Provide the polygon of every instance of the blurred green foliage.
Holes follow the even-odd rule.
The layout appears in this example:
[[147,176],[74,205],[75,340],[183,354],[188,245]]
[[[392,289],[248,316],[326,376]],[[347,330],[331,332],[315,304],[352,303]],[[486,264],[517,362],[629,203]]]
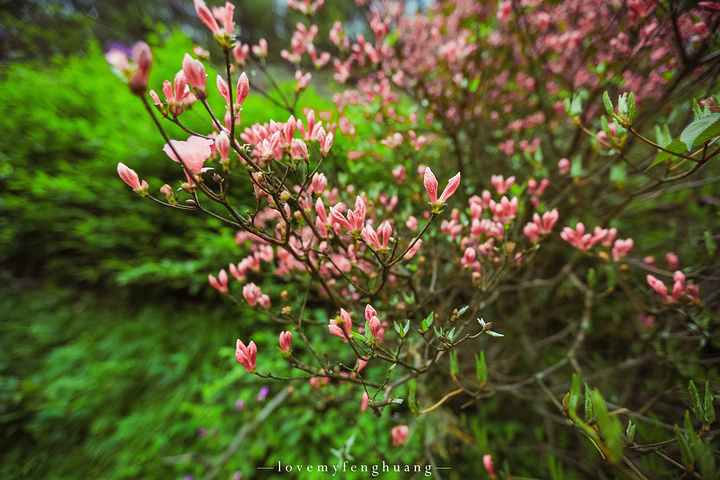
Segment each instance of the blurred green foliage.
[[[83,53],[96,42],[106,47],[111,42],[130,44],[155,32],[161,32],[181,27],[185,33],[201,44],[206,45],[213,43],[209,32],[198,20],[191,0],[129,0],[125,1],[113,0],[34,0],[4,2],[0,7],[0,62],[7,62],[27,60],[48,60],[58,55],[66,56]],[[285,42],[290,38],[296,23],[304,18],[301,14],[290,10],[283,4],[274,0],[255,0],[251,2],[238,3],[235,15],[242,43],[257,42],[260,38],[277,39]],[[359,12],[355,9],[353,0],[335,0],[327,3],[315,19],[321,31],[327,31],[337,18],[345,18],[351,21]],[[327,38],[317,38],[318,49],[325,49],[330,43]],[[281,42],[271,42],[270,47],[273,54],[278,54]]]

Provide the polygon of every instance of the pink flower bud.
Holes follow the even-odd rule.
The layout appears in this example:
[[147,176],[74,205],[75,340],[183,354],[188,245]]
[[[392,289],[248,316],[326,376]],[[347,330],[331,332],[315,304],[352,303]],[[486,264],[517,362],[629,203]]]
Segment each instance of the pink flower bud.
[[230,93],[229,88],[225,80],[219,75],[217,75],[216,83],[218,90],[220,94],[227,104],[230,104]]
[[345,331],[338,326],[338,320],[331,320],[328,326],[329,333],[340,338],[341,338],[347,342],[351,336],[352,322],[351,318],[348,312],[341,308],[340,313],[340,322],[344,325]]
[[332,146],[334,142],[334,134],[330,131],[325,138],[321,139],[319,137],[320,143],[320,151],[323,157],[327,157]]
[[323,193],[327,187],[327,180],[324,174],[320,173],[315,173],[312,178],[312,187],[313,193],[319,195]]
[[286,353],[289,352],[292,340],[292,333],[288,331],[280,332],[279,339],[279,343],[282,351]]
[[268,46],[267,41],[263,38],[262,37],[259,41],[258,45],[253,46],[252,48],[252,52],[257,56],[262,58],[267,57],[268,53]]
[[461,179],[461,175],[462,174],[458,173],[449,180],[447,185],[440,197],[439,202],[444,203],[449,199],[449,197],[453,195],[458,188],[460,184]]
[[422,245],[422,239],[417,239],[412,245],[412,246],[407,252],[404,256],[404,260],[409,260],[418,252]]
[[483,456],[483,465],[491,479],[496,479],[496,476],[494,472],[494,463],[492,457],[492,456],[493,455],[487,454]]
[[664,283],[655,277],[651,275],[647,275],[646,279],[648,284],[655,292],[661,296],[666,303],[670,302],[668,295],[667,288]]
[[373,316],[368,323],[371,335],[376,340],[378,340],[380,330],[382,326],[381,323],[377,317],[378,316]]
[[293,159],[306,159],[310,157],[308,151],[307,146],[303,140],[299,139],[293,139],[291,146],[291,155]]
[[131,55],[136,65],[136,69],[134,74],[129,80],[130,87],[133,93],[140,95],[145,92],[147,88],[148,78],[152,60],[152,54],[148,45],[144,42],[138,42],[133,47]]
[[557,164],[559,172],[562,175],[569,173],[571,169],[571,165],[570,161],[566,158],[562,158]]
[[512,2],[509,0],[505,0],[499,4],[498,8],[497,17],[500,22],[503,23],[507,22],[512,12]]
[[634,242],[632,238],[629,238],[625,240],[620,239],[616,240],[614,245],[612,251],[613,260],[617,262],[629,252],[634,246]]
[[349,334],[352,328],[352,320],[350,314],[345,310],[341,308],[340,313],[341,318],[344,324],[345,329],[348,333]]
[[186,53],[182,63],[182,67],[187,83],[200,91],[205,91],[206,85],[206,77],[207,77],[204,66],[200,61],[193,59],[190,55]]
[[695,303],[700,303],[699,290],[699,286],[695,284],[688,284],[685,289],[685,294],[688,299],[689,300]]
[[679,265],[679,257],[673,252],[668,252],[666,255],[665,260],[667,265],[669,269],[674,270],[678,269]]
[[244,65],[247,58],[249,54],[250,49],[248,45],[245,45],[238,43],[233,50],[233,55],[236,62],[240,65]]
[[424,173],[424,185],[428,194],[431,204],[436,204],[437,200],[438,182],[430,167],[426,167]]
[[392,228],[389,221],[383,222],[378,230],[382,238],[382,249],[386,249],[392,236]]
[[366,225],[361,232],[361,236],[366,243],[370,245],[376,249],[381,249],[382,247],[377,234],[374,230],[370,225]]
[[378,316],[377,312],[372,305],[368,304],[367,303],[365,310],[365,317],[368,322],[374,317]]
[[404,444],[408,436],[409,430],[407,425],[398,425],[391,430],[392,441],[394,446],[398,446]]
[[234,5],[229,2],[226,2],[224,7],[213,7],[213,14],[215,17],[223,26],[224,33],[228,35],[232,35],[235,29],[234,16]]
[[244,71],[240,76],[237,83],[236,96],[237,96],[236,101],[236,105],[242,105],[249,93],[250,87],[248,78]]
[[215,139],[215,146],[220,154],[221,160],[229,160],[230,142],[228,135],[223,130]]
[[401,184],[404,180],[406,175],[406,169],[403,165],[399,165],[394,169],[392,170],[392,174],[397,183]]
[[360,409],[363,413],[367,408],[369,401],[369,397],[367,391],[363,391],[363,393],[361,401],[361,405]]
[[221,30],[211,12],[203,0],[194,0],[194,4],[196,12],[199,18],[203,24],[207,26],[214,35],[219,34]]
[[147,191],[148,185],[146,181],[140,181],[138,176],[136,172],[128,167],[122,163],[118,163],[117,168],[117,172],[121,179],[135,191],[141,194],[147,195]]
[[475,260],[476,256],[476,251],[473,247],[468,247],[465,251],[462,260],[462,265],[467,267],[468,266],[472,266]]
[[243,288],[243,296],[250,306],[255,306],[263,295],[261,290],[258,286],[253,283],[247,283]]

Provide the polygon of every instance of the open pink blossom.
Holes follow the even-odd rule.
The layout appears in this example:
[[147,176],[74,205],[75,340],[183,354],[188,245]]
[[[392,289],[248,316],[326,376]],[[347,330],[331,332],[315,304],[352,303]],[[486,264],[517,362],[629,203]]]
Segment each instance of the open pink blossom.
[[424,178],[424,185],[430,199],[430,204],[434,206],[442,206],[457,189],[459,186],[462,174],[458,173],[448,181],[448,183],[441,195],[439,199],[437,198],[438,188],[438,182],[430,167],[426,167],[423,174]]
[[[169,140],[171,141],[162,148],[165,152],[173,161],[180,162],[181,159],[190,172],[185,172],[190,184],[194,185],[194,178],[204,171],[203,167],[204,163],[210,156],[212,152],[213,140],[192,136],[186,141]],[[177,155],[181,156],[179,160]]]
[[615,262],[619,261],[622,257],[626,256],[633,247],[634,246],[634,242],[632,238],[629,238],[624,240],[620,239],[616,240],[612,249],[612,257]]
[[493,186],[499,195],[503,195],[515,182],[515,177],[513,176],[509,177],[506,181],[502,175],[491,175],[491,182]]
[[214,275],[209,275],[208,278],[210,285],[221,293],[223,294],[227,294],[229,290],[228,287],[228,274],[223,268],[219,273],[217,279]]
[[251,373],[255,371],[256,365],[257,348],[254,342],[250,341],[247,347],[239,338],[236,343],[236,351],[235,355],[238,362],[247,369],[247,371]]
[[593,234],[585,233],[585,227],[583,223],[578,222],[575,229],[565,227],[561,233],[561,238],[572,245],[582,250],[588,250],[597,243],[603,240],[607,234],[607,230],[596,230]]
[[[348,312],[341,307],[340,314],[340,319],[331,320],[328,326],[329,332],[333,335],[341,338],[346,341],[352,337],[351,331],[352,327],[352,321],[350,316]],[[340,327],[339,325],[343,325],[344,329]]]

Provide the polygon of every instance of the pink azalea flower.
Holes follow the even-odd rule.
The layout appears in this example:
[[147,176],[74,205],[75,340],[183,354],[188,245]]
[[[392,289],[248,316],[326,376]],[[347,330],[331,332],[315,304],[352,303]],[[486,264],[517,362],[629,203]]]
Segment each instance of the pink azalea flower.
[[180,162],[175,153],[176,151],[190,172],[185,172],[190,184],[194,185],[194,178],[204,171],[203,167],[204,163],[210,156],[212,152],[213,140],[192,136],[186,141],[169,140],[171,141],[162,148],[165,152],[173,161]]

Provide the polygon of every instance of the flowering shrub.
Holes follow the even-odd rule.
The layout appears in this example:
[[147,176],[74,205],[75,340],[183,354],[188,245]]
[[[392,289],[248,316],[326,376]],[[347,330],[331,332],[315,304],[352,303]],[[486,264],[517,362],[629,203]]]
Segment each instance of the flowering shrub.
[[[703,280],[716,281],[716,224],[705,224],[712,201],[692,211],[697,223],[678,225],[684,211],[656,212],[643,201],[700,199],[717,180],[703,174],[717,169],[720,115],[711,95],[689,107],[680,86],[692,92],[717,75],[719,9],[706,1],[687,12],[651,1],[615,2],[440,2],[412,15],[399,2],[356,0],[367,17],[367,30],[357,34],[339,21],[326,33],[311,22],[324,2],[294,1],[287,5],[303,15],[280,59],[292,65],[295,81],[291,91],[277,84],[268,70],[268,42],[245,46],[236,39],[233,4],[213,8],[194,0],[198,17],[216,39],[223,71],[208,82],[207,51],[186,52],[175,78],[163,80],[161,93],[148,89],[153,54],[143,42],[127,53],[112,49],[107,58],[141,100],[166,143],[163,150],[185,175],[180,187],[149,185],[129,166],[118,164],[120,178],[143,197],[172,209],[207,214],[233,229],[244,256],[208,276],[209,284],[223,297],[281,325],[277,342],[288,371],[278,375],[265,367],[274,346],[238,338],[235,357],[248,373],[265,379],[308,384],[321,392],[350,387],[359,411],[402,413],[387,434],[394,447],[413,441],[412,419],[441,409],[458,416],[497,396],[511,399],[511,404],[494,406],[490,419],[520,418],[523,425],[543,426],[537,435],[551,444],[555,426],[571,425],[595,447],[584,454],[630,476],[673,467],[712,478],[719,471],[708,442],[715,417],[710,383],[702,399],[692,381],[720,380],[705,368],[717,354],[717,305],[704,293]],[[663,435],[646,428],[636,444],[635,430],[653,405],[679,423],[684,406],[644,377],[691,386],[687,400],[697,420]],[[490,478],[545,470],[486,440],[483,464]],[[320,111],[301,102],[316,70],[332,68],[340,89],[333,97],[336,111]],[[262,95],[288,112],[286,118],[243,118],[242,105],[250,95]],[[191,131],[182,120],[191,108],[208,115],[206,131]],[[552,459],[546,469],[560,479],[562,465],[588,473],[587,463]],[[291,286],[279,296],[271,295],[261,280],[269,274]],[[329,314],[322,325],[305,317],[309,304]],[[318,35],[327,35],[336,50],[320,53],[313,44]],[[654,361],[673,370],[667,378],[650,371]],[[184,131],[183,139],[171,139],[166,129],[169,122]],[[674,140],[668,124],[687,124]],[[577,411],[585,381],[584,417]],[[211,99],[221,98],[224,112],[211,107]],[[494,465],[492,453],[510,461]],[[671,293],[660,276],[673,279]],[[442,437],[422,442],[455,443]],[[652,256],[660,254],[667,259],[659,266]],[[683,249],[684,262],[669,249]],[[654,142],[646,135],[655,122]],[[665,454],[668,441],[679,447]]]

